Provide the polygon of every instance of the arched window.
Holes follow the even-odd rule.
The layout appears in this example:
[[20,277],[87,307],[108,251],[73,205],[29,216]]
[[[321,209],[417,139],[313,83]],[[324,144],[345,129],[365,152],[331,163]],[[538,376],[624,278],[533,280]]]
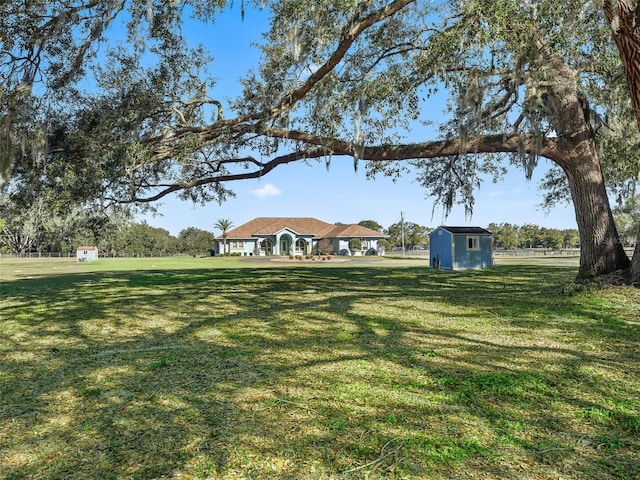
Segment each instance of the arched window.
[[297,239],[295,245],[296,254],[301,255],[307,254],[306,253],[307,243],[306,241],[302,239]]
[[264,239],[260,244],[261,255],[266,255],[268,256],[273,255],[273,242],[269,239]]

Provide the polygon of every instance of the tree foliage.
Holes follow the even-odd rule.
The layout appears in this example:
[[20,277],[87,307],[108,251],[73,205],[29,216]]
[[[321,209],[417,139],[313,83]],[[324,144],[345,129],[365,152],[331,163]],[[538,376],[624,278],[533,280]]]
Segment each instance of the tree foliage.
[[126,209],[112,207],[103,211],[85,208],[81,205],[55,201],[55,195],[51,194],[22,200],[6,193],[0,196],[0,216],[2,227],[0,231],[0,245],[10,252],[21,254],[35,252],[59,252],[65,254],[72,252],[80,245],[94,245],[106,252],[112,252],[116,234],[125,227],[129,218]]
[[428,245],[428,235],[431,228],[412,222],[398,222],[391,225],[383,232],[390,236],[388,240],[392,247],[401,247],[403,246],[408,249],[423,245]]
[[383,228],[377,221],[373,220],[363,220],[359,222],[358,221],[358,225],[368,228],[375,231],[382,232]]
[[134,223],[128,228],[121,231],[115,243],[115,254],[141,254],[164,255],[174,254],[178,252],[178,243],[175,237],[171,236],[167,230],[161,228],[153,227],[145,223]]
[[621,241],[626,245],[630,246],[635,245],[637,239],[637,235],[640,228],[640,197],[636,195],[624,199],[622,203],[614,209],[614,215],[620,234]]
[[227,232],[234,226],[233,222],[229,219],[225,218],[221,218],[216,221],[214,228],[221,231],[221,235],[223,239],[223,253],[227,254]]
[[521,248],[534,248],[539,247],[548,248],[556,250],[563,248],[575,248],[579,246],[579,238],[577,230],[573,229],[559,229],[547,228],[531,224],[525,224],[521,226],[507,223],[495,224],[497,223],[490,223],[487,228],[493,233],[493,241],[496,248],[506,249]]
[[210,232],[193,227],[190,227],[181,231],[178,236],[179,246],[179,251],[192,255],[205,255],[208,251],[214,247],[214,235]]

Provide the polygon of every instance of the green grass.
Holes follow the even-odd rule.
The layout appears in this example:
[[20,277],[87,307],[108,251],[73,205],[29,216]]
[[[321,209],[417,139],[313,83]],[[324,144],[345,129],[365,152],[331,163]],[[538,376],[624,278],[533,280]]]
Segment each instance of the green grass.
[[65,260],[0,260],[0,478],[100,478],[329,479],[513,479],[632,479],[640,477],[640,291],[632,288],[584,288],[572,285],[575,265],[554,266],[553,261],[537,260],[524,264],[508,260],[489,271],[449,272],[428,270],[424,260],[296,264],[249,263],[236,259],[186,257],[177,259],[102,260],[88,264]]

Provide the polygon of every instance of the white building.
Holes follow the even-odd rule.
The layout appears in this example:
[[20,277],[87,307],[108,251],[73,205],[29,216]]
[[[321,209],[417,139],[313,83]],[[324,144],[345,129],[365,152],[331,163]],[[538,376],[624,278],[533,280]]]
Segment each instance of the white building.
[[77,261],[96,261],[98,258],[98,248],[94,246],[79,246],[77,249]]

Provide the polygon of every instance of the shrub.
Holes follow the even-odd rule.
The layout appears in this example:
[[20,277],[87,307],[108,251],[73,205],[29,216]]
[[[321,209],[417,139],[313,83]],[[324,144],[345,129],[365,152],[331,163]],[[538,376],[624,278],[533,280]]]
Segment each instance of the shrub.
[[354,238],[349,241],[349,248],[352,252],[359,251],[362,249],[362,243],[360,239],[358,238]]
[[326,239],[322,239],[317,245],[317,250],[319,254],[324,255],[325,255],[331,252],[333,248],[333,246],[330,240]]

